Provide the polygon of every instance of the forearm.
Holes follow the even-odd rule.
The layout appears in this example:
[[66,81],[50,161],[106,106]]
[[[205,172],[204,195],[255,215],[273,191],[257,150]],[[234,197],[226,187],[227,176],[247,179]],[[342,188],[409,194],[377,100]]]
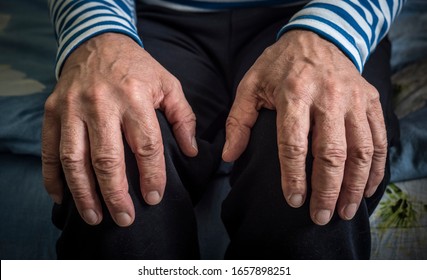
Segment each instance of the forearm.
[[350,0],[337,1],[331,0],[313,0],[293,17],[289,23],[280,30],[279,36],[291,29],[307,29],[315,32],[324,38],[332,42],[342,50],[353,62],[361,73],[366,61],[379,42],[387,33],[393,21],[399,13],[405,1],[406,0],[377,0],[373,1],[365,0],[358,1]]
[[57,60],[55,72],[57,77],[59,77],[63,64],[73,50],[89,39],[100,34],[110,32],[125,34],[134,39],[138,44],[143,45],[138,36],[135,23],[136,21],[133,0],[117,0],[113,1],[85,0],[70,1],[64,0],[48,0],[50,13],[58,43],[58,47]]

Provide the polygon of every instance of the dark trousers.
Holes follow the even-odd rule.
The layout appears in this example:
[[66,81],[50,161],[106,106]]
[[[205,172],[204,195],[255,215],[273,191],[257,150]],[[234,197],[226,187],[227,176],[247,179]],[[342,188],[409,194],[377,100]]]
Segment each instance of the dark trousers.
[[[136,208],[136,218],[134,224],[126,228],[115,226],[104,204],[104,221],[98,226],[87,226],[79,216],[71,197],[67,192],[63,205],[54,207],[53,220],[63,231],[57,245],[58,258],[78,259],[128,259],[134,258],[157,259],[196,259],[200,257],[194,208],[221,164],[221,154],[224,141],[224,125],[239,81],[265,48],[275,42],[277,32],[300,7],[290,8],[259,8],[207,13],[183,13],[162,8],[142,6],[138,8],[138,25],[146,50],[167,69],[180,80],[185,94],[197,117],[197,136],[199,155],[195,158],[187,158],[180,151],[162,111],[157,113],[164,141],[167,172],[167,183],[164,198],[158,206],[147,206],[140,195],[138,170],[134,156],[126,145],[126,161],[130,192]],[[235,162],[231,177],[231,190],[222,207],[222,219],[231,240],[224,258],[285,259],[367,259],[370,253],[370,238],[369,217],[382,195],[389,177],[388,166],[385,178],[374,197],[363,201],[354,219],[344,222],[336,214],[327,226],[317,226],[310,220],[308,200],[301,208],[295,209],[287,205],[282,193],[276,139],[276,111],[261,110],[258,121],[253,129],[249,146],[240,159]],[[388,41],[383,40],[366,65],[363,76],[380,91],[390,144],[396,128],[390,102],[391,89],[389,60],[390,48]],[[312,158],[307,159],[308,188],[310,192]]]

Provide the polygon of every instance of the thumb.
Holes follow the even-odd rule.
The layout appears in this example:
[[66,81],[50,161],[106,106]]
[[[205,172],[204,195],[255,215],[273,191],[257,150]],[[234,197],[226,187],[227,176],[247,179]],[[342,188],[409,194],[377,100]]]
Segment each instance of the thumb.
[[253,87],[248,84],[244,78],[237,89],[236,97],[226,122],[226,140],[223,151],[222,157],[224,161],[229,162],[236,160],[243,152],[246,148],[250,138],[250,132],[258,117],[258,100],[254,92]]
[[188,156],[193,157],[197,155],[198,151],[195,135],[196,129],[196,117],[191,107],[185,97],[180,84],[177,80],[167,93],[165,93],[161,106],[165,113],[167,120],[172,126],[175,137],[183,153]]

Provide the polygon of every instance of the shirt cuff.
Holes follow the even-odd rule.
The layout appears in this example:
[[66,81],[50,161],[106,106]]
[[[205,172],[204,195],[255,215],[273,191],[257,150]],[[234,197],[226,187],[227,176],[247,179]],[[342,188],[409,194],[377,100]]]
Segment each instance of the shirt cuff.
[[402,0],[397,0],[378,3],[371,1],[355,1],[345,0],[341,1],[325,0],[315,0],[307,4],[304,8],[294,15],[288,24],[279,31],[278,36],[292,29],[303,29],[312,31],[327,40],[335,44],[343,53],[347,55],[361,73],[368,58],[378,43],[386,34],[394,18],[402,6]]

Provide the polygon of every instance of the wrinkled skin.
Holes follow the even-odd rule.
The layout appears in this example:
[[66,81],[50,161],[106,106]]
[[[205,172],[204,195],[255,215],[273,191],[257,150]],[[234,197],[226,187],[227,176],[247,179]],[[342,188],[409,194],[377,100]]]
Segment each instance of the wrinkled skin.
[[[74,51],[64,64],[58,84],[45,105],[42,154],[44,183],[48,192],[57,203],[61,203],[63,193],[62,171],[81,217],[90,225],[100,224],[102,217],[100,199],[104,200],[115,222],[120,226],[131,225],[136,215],[128,190],[123,151],[123,134],[135,155],[140,173],[141,191],[146,202],[151,205],[159,203],[163,196],[166,180],[162,140],[155,109],[162,110],[171,124],[178,143],[184,154],[190,157],[197,156],[197,145],[195,139],[195,115],[185,98],[179,81],[166,70],[131,39],[119,34],[103,34],[89,40]],[[226,124],[226,140],[222,158],[227,161],[235,161],[245,149],[260,108],[277,110],[277,136],[284,197],[292,207],[300,207],[306,198],[305,160],[309,149],[307,138],[311,129],[313,137],[312,151],[314,158],[312,192],[310,205],[312,221],[320,225],[327,224],[336,208],[342,219],[352,219],[363,197],[372,195],[383,178],[387,148],[386,132],[378,93],[375,88],[366,82],[349,59],[334,45],[309,31],[297,30],[286,33],[260,56],[241,81]],[[97,180],[103,197],[98,197],[95,190]]]

